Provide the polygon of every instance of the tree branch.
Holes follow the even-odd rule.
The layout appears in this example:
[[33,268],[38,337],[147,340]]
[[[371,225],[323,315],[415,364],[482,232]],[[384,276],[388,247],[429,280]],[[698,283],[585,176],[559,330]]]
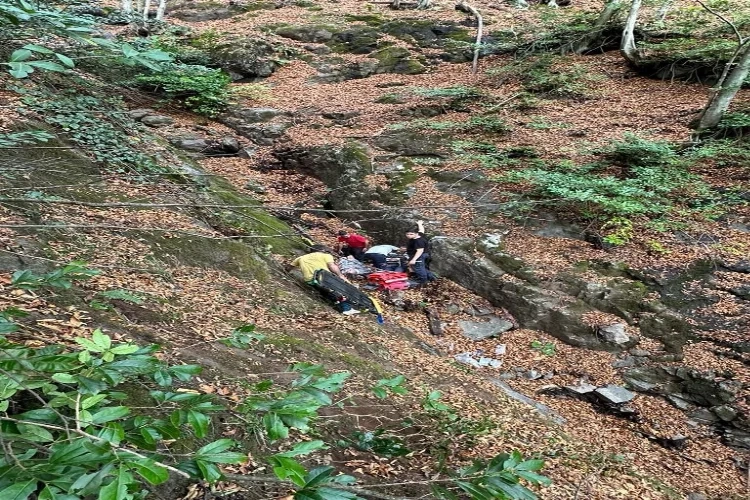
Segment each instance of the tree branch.
[[[122,452],[128,453],[142,459],[153,460],[154,463],[171,471],[185,478],[191,478],[191,476],[183,471],[164,463],[152,459],[135,451],[117,445],[107,440],[78,429],[71,429],[68,431],[98,442],[108,443],[114,450],[118,450]],[[67,431],[69,430],[61,426],[31,421],[26,421],[8,417],[0,417],[0,421],[4,421],[27,425],[31,425],[47,429],[61,431]]]
[[714,10],[710,7],[705,4],[702,0],[694,0],[707,11],[721,20],[729,26],[730,26],[738,40],[738,43],[740,46],[744,44],[744,38],[733,23],[728,19],[721,14]]

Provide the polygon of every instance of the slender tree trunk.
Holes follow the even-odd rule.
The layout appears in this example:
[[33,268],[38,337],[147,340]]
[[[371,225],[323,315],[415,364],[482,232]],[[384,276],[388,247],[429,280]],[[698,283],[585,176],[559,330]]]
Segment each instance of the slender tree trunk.
[[640,7],[641,7],[642,0],[633,0],[631,6],[623,32],[620,50],[624,58],[631,64],[636,64],[640,56],[635,42],[634,31],[636,25]]
[[135,13],[138,14],[142,15],[143,0],[135,0]]
[[432,0],[418,0],[416,8],[417,9],[421,10],[425,10],[430,8],[432,4]]
[[159,0],[159,2],[156,14],[156,20],[159,21],[163,19],[166,8],[166,0]]
[[132,0],[122,0],[121,5],[121,9],[122,13],[127,14],[131,14],[132,12]]
[[143,19],[144,21],[148,21],[149,17],[149,13],[151,0],[145,0],[143,11]]
[[605,27],[620,10],[622,6],[622,0],[609,0],[601,13],[595,22],[591,31],[581,39],[570,43],[562,49],[562,53],[574,53],[580,55],[592,50],[592,48],[601,38],[602,32]]
[[[744,82],[750,74],[750,40],[746,40],[738,49],[735,53],[734,57],[727,63],[727,67],[725,73],[711,92],[708,102],[701,115],[697,128],[699,131],[715,127],[720,121],[730,105],[733,99],[742,86]],[[728,71],[734,63],[736,59],[737,66]]]
[[472,73],[476,74],[478,70],[478,61],[481,49],[481,42],[483,35],[483,17],[476,8],[468,4],[463,0],[462,0],[455,6],[459,10],[469,13],[474,16],[477,20],[478,25],[472,64]]

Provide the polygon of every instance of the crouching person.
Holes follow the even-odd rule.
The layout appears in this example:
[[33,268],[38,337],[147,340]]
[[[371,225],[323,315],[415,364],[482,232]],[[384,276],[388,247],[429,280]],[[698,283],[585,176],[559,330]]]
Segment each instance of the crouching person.
[[391,253],[398,251],[398,247],[391,245],[383,244],[385,245],[377,245],[370,248],[364,253],[363,262],[372,264],[376,268],[380,270],[396,270],[389,268],[388,258]]
[[360,311],[352,308],[346,297],[341,296],[326,288],[320,286],[318,282],[315,278],[316,273],[321,270],[325,270],[330,272],[342,279],[346,280],[340,269],[336,264],[333,256],[324,247],[316,246],[312,248],[311,252],[299,257],[292,262],[292,265],[300,269],[307,284],[317,289],[328,299],[332,301],[339,311],[346,315],[358,314]]

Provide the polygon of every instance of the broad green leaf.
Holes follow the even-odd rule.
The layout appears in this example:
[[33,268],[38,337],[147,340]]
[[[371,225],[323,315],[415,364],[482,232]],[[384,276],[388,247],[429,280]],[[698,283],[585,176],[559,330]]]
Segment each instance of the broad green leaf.
[[172,383],[172,378],[167,370],[157,370],[153,375],[154,381],[158,384],[163,387],[169,387]]
[[198,438],[202,438],[206,436],[209,422],[209,417],[202,413],[197,411],[192,410],[188,410],[187,415],[187,420],[194,430],[195,434]]
[[123,418],[130,413],[130,408],[123,406],[119,406],[115,407],[108,407],[104,408],[97,412],[92,415],[92,422],[95,424],[99,424]]
[[457,495],[443,487],[436,484],[432,484],[430,485],[433,496],[438,500],[459,500],[459,497]]
[[286,452],[280,453],[275,454],[274,456],[288,457],[294,457],[307,454],[319,450],[324,449],[328,449],[324,442],[320,440],[315,440],[311,441],[307,441],[296,443],[292,449]]
[[221,479],[222,475],[218,467],[213,463],[197,459],[196,458],[196,463],[200,471],[202,476],[207,482],[212,483],[217,481]]
[[21,47],[24,49],[44,54],[51,54],[54,52],[53,51],[45,47],[33,44],[28,44]]
[[[34,72],[34,68],[24,63],[16,62],[12,62],[8,64],[10,68],[9,72],[13,77],[21,79],[26,77],[30,74]],[[29,289],[34,289],[38,287],[34,285],[23,285],[18,288]]]
[[96,343],[88,339],[79,337],[74,340],[79,344],[89,351],[94,352],[101,352],[107,349],[103,348]]
[[32,51],[25,49],[18,49],[11,54],[10,58],[10,62],[20,62],[28,60],[32,55]]
[[373,387],[372,390],[376,397],[383,399],[387,397],[387,393],[385,389],[381,387]]
[[530,471],[520,470],[517,469],[518,476],[528,481],[533,484],[544,485],[549,485],[553,482],[547,477]]
[[119,469],[117,474],[113,480],[99,491],[98,500],[126,500],[133,497],[128,494],[128,487],[133,481],[133,477],[127,470],[125,467],[121,466]]
[[534,460],[527,460],[522,462],[514,468],[518,471],[537,471],[542,469],[545,465],[545,461],[536,459]]
[[130,45],[126,43],[125,43],[120,46],[120,47],[124,56],[128,58],[134,57],[140,54],[137,50],[136,50]]
[[158,485],[166,482],[169,478],[169,474],[168,470],[160,465],[158,465],[152,460],[147,459],[141,460],[132,463],[135,467],[137,472],[152,485]]
[[304,467],[295,460],[287,457],[280,457],[272,456],[269,460],[273,467],[273,471],[280,480],[289,479],[298,486],[303,487],[305,484],[305,475],[306,475]]
[[129,344],[123,344],[112,348],[108,351],[116,355],[125,355],[134,353],[140,349],[137,345]]
[[81,400],[81,405],[80,405],[82,409],[88,409],[94,406],[102,401],[107,398],[107,394],[97,394],[99,395],[91,396],[87,397]]
[[51,376],[51,379],[57,382],[65,384],[71,384],[77,381],[76,377],[68,373],[56,373]]
[[50,431],[37,425],[31,424],[19,424],[17,426],[19,431],[24,438],[34,442],[46,443],[56,440]]
[[24,482],[15,483],[0,491],[0,499],[5,500],[27,500],[31,494],[36,491],[37,481],[35,478]]
[[70,58],[64,55],[59,53],[55,53],[55,55],[63,64],[65,66],[69,68],[73,68],[76,66],[75,65],[74,61]]
[[236,445],[236,442],[230,439],[221,439],[206,445],[198,450],[195,455],[195,458],[208,462],[232,464],[245,462],[247,458],[246,454],[225,451]]
[[481,486],[476,485],[472,483],[463,481],[456,481],[456,485],[468,494],[472,500],[497,500],[497,497],[485,488]]
[[268,412],[262,419],[264,426],[268,435],[271,440],[283,439],[288,437],[289,430],[278,415],[272,412]]
[[192,376],[200,374],[202,370],[202,367],[198,365],[176,365],[169,368],[169,372],[180,380],[183,381],[189,381],[192,377]]
[[100,329],[96,329],[92,334],[92,339],[95,344],[102,349],[102,351],[110,349],[111,345],[111,338],[103,333]]
[[325,483],[329,482],[331,476],[335,471],[334,467],[330,466],[319,466],[311,470],[305,477],[305,488],[313,488]]
[[[353,500],[359,498],[355,493],[344,491],[329,487],[319,487],[316,492],[321,500]],[[295,499],[297,498],[295,494]]]

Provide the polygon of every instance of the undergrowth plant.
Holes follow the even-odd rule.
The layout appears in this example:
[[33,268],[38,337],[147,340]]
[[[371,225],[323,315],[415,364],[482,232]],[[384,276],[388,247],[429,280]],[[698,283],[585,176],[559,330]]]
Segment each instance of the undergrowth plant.
[[[138,135],[138,124],[127,114],[120,99],[113,97],[98,97],[83,94],[74,90],[53,93],[45,90],[22,90],[22,102],[30,109],[40,114],[44,121],[59,128],[70,141],[89,152],[97,162],[110,166],[119,171],[133,171],[139,173],[148,173],[159,172],[163,170],[156,159],[142,151],[143,144]],[[104,113],[103,108],[121,110]]]
[[174,64],[166,65],[161,71],[137,76],[137,82],[143,87],[163,94],[184,104],[186,108],[199,114],[211,117],[217,115],[225,109],[229,102],[229,85],[232,79],[220,69],[213,69],[198,65]]

